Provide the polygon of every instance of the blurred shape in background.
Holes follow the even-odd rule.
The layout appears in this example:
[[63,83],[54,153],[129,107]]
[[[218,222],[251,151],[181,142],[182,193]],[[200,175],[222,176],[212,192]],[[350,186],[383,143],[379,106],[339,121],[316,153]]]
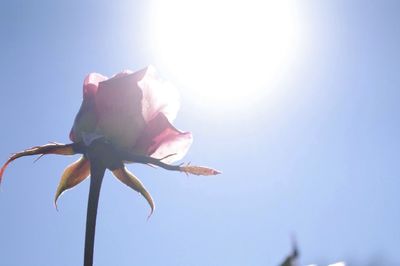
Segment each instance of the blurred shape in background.
[[298,265],[298,261],[299,253],[296,240],[295,237],[292,236],[292,251],[280,265],[281,266],[296,266]]

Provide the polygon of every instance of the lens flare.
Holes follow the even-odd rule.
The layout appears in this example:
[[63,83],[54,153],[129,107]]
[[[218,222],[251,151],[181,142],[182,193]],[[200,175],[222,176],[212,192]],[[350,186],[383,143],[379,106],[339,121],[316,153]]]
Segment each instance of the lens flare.
[[232,106],[240,105],[256,97],[263,97],[281,80],[299,52],[301,44],[301,21],[298,9],[294,2],[289,0],[273,1],[261,1],[257,0],[237,1],[205,0],[199,1],[177,0],[164,1],[160,0],[153,0],[150,17],[149,41],[154,55],[154,59],[157,66],[171,75],[173,79],[185,89],[190,89],[192,95],[201,101],[220,104],[225,103]]

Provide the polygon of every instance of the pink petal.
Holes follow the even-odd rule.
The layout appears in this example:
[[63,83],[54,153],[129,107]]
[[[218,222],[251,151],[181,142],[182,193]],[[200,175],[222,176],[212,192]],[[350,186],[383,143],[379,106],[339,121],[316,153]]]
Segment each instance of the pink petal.
[[176,88],[169,82],[161,80],[157,75],[155,68],[150,65],[146,70],[144,77],[138,82],[139,87],[143,90],[142,108],[143,116],[146,122],[148,122],[158,115],[159,113],[163,113],[167,117],[170,122],[173,122],[179,109],[179,94]]
[[79,111],[75,118],[74,123],[71,129],[69,137],[71,141],[76,142],[82,141],[85,135],[91,135],[96,130],[97,124],[97,116],[95,108],[94,99],[90,100],[89,101],[87,97],[82,103]]
[[94,96],[97,92],[98,87],[100,82],[107,80],[107,77],[97,73],[91,73],[87,75],[84,81],[83,88],[83,97],[86,98],[92,96]]
[[137,84],[139,80],[141,80],[145,73],[146,69],[142,70],[132,74],[121,74],[100,83],[96,96],[96,111],[98,118],[97,126],[100,133],[104,135],[112,141],[113,143],[121,148],[128,149],[132,148],[135,144],[137,139],[145,127],[145,122],[142,113],[142,99],[143,95],[142,91]]
[[149,122],[143,131],[142,134],[137,141],[134,151],[141,152],[159,159],[166,157],[163,161],[169,163],[179,160],[186,154],[192,142],[192,136],[190,132],[182,132],[174,128],[163,113],[159,113],[156,117]]
[[96,127],[97,119],[95,112],[95,104],[94,100],[98,89],[99,83],[107,79],[108,78],[97,73],[90,73],[85,77],[83,85],[83,101],[79,111],[75,118],[73,126],[70,132],[69,137],[73,142],[77,142],[82,140],[82,134],[85,132],[89,132],[94,131]]

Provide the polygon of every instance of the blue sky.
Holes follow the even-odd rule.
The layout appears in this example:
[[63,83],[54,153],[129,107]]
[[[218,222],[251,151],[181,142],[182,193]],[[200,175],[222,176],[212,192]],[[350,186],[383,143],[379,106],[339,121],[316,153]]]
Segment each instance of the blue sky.
[[[400,198],[399,194],[400,76],[400,22],[398,1],[343,1],[309,1],[300,3],[307,22],[309,41],[304,55],[293,65],[289,75],[277,85],[279,96],[271,95],[275,102],[255,96],[242,101],[254,101],[253,105],[243,105],[234,110],[221,106],[221,112],[207,112],[216,108],[195,100],[187,88],[180,87],[182,106],[175,124],[179,128],[193,132],[195,142],[184,160],[221,169],[224,174],[214,177],[195,177],[134,165],[128,167],[145,183],[156,203],[156,213],[147,221],[148,207],[145,200],[107,174],[101,191],[95,252],[95,265],[180,265],[184,266],[211,265],[277,265],[290,250],[290,234],[296,234],[301,252],[301,265],[316,263],[322,265],[341,260],[349,261],[349,265],[400,265]],[[95,71],[109,76],[123,69],[139,69],[157,60],[146,42],[147,16],[150,6],[144,1],[17,1],[0,2],[0,78],[1,160],[5,161],[10,153],[50,141],[67,142],[70,128],[81,101],[82,80],[87,73]],[[80,265],[83,260],[83,246],[88,186],[87,181],[61,196],[58,213],[53,206],[53,199],[62,169],[77,158],[48,156],[33,164],[33,158],[20,159],[8,167],[0,193],[0,265]]]

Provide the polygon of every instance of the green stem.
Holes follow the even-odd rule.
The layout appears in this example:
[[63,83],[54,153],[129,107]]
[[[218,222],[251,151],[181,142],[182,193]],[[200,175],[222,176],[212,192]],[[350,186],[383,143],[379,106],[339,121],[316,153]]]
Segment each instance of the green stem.
[[84,266],[93,266],[93,256],[95,236],[95,232],[97,212],[100,191],[102,182],[106,168],[102,164],[100,160],[96,160],[96,158],[91,158],[91,167],[90,188],[88,202],[86,224],[85,244],[84,259]]

